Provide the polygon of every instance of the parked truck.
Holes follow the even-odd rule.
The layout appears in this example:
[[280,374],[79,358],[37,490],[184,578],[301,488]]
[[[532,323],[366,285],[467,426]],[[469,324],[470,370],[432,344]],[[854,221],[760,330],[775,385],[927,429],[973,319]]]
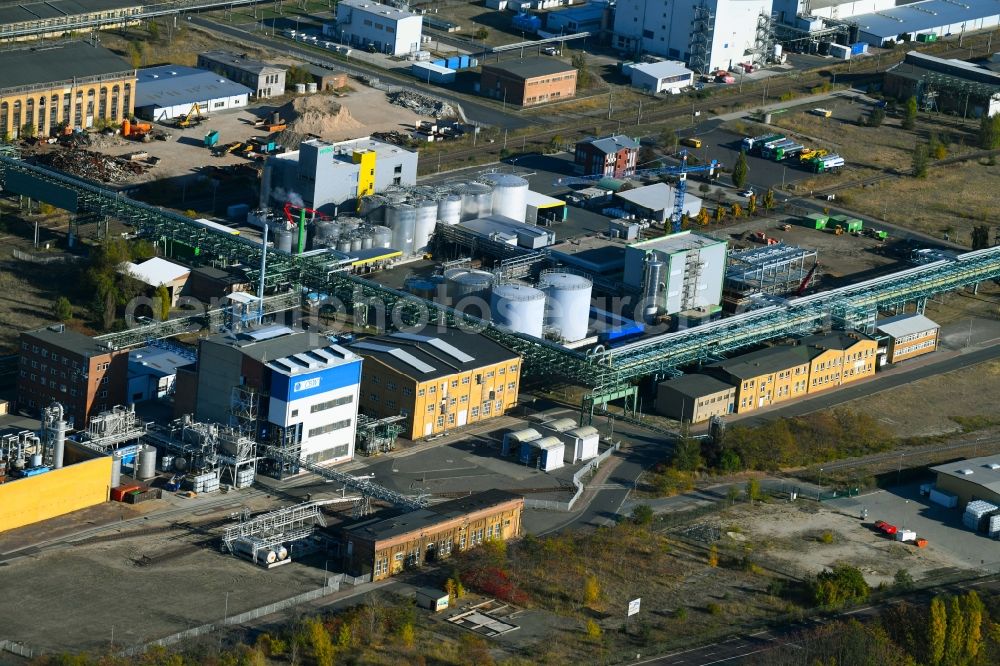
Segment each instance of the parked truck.
[[839,169],[845,166],[845,160],[840,156],[836,154],[830,154],[819,158],[815,158],[809,162],[810,168],[816,173],[823,173]]
[[759,154],[762,146],[770,142],[786,139],[783,134],[769,134],[756,137],[746,137],[742,140],[741,149],[749,154]]

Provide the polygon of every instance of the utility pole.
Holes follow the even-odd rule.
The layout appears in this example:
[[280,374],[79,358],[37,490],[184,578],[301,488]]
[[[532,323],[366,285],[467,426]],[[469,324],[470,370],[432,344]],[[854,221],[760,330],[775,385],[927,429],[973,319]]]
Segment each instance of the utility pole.
[[609,91],[609,98],[608,115],[608,119],[610,120],[612,116],[613,104],[613,92]]
[[641,98],[638,102],[638,108],[636,125],[639,126],[641,123],[642,101]]

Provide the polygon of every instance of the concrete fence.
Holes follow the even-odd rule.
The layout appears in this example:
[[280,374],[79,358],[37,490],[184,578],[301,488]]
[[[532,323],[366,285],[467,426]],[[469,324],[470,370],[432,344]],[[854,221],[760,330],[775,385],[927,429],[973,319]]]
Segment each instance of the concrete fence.
[[74,262],[82,259],[74,256],[62,255],[57,255],[45,256],[33,254],[16,248],[11,249],[12,256],[16,259],[29,262],[42,264]]
[[5,640],[0,640],[0,650],[8,652],[31,660],[34,656],[34,650],[22,643]]
[[590,461],[573,475],[572,481],[577,490],[569,501],[543,500],[525,498],[525,508],[532,508],[566,512],[571,511],[576,502],[585,490],[585,486],[582,480],[586,475],[596,470],[602,462],[606,460],[618,450],[621,442],[616,442],[602,453]]
[[238,614],[230,616],[219,622],[206,624],[123,650],[119,652],[119,656],[133,656],[141,654],[151,647],[156,646],[166,646],[211,633],[225,626],[238,625],[311,601],[339,592],[341,582],[347,578],[341,574],[328,576],[328,585],[279,601]]

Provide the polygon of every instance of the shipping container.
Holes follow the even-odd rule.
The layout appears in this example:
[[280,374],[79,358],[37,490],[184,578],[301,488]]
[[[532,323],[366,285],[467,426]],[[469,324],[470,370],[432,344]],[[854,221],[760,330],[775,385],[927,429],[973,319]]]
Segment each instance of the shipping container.
[[896,541],[903,542],[914,541],[917,537],[916,532],[911,530],[903,529],[899,529],[895,534]]
[[899,529],[897,527],[882,520],[879,520],[874,523],[875,528],[884,534],[889,535],[895,535]]
[[433,612],[438,612],[448,608],[450,599],[448,594],[437,590],[432,590],[418,589],[416,595],[416,600],[419,607],[427,609]]
[[859,219],[855,218],[851,218],[847,220],[847,226],[846,228],[848,232],[860,232],[863,227],[863,221]]
[[143,487],[138,484],[130,484],[128,485],[124,485],[112,488],[110,494],[111,500],[120,502],[124,501],[127,494],[141,489]]
[[818,230],[824,230],[829,220],[828,216],[821,213],[812,213],[804,217],[803,224],[806,226]]
[[452,56],[447,59],[445,66],[449,68],[454,70],[459,68],[461,62],[459,56]]
[[927,33],[925,34],[918,34],[916,37],[916,41],[924,43],[937,42],[937,35],[933,33]]
[[858,42],[851,45],[851,51],[852,55],[857,55],[866,54],[868,51],[868,43],[864,42]]
[[930,501],[936,504],[949,508],[956,508],[958,504],[958,498],[956,495],[935,489],[931,489],[929,496]]

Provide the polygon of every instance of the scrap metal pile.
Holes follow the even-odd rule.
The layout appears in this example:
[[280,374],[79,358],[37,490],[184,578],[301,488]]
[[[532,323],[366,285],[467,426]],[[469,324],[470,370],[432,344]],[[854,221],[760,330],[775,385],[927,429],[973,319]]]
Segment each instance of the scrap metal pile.
[[406,108],[422,116],[428,116],[436,118],[448,118],[456,116],[454,108],[448,103],[417,93],[405,90],[386,94],[390,103]]
[[37,161],[42,164],[82,178],[113,184],[128,182],[147,171],[147,165],[137,161],[130,161],[126,158],[115,157],[70,146],[62,150],[38,154]]

